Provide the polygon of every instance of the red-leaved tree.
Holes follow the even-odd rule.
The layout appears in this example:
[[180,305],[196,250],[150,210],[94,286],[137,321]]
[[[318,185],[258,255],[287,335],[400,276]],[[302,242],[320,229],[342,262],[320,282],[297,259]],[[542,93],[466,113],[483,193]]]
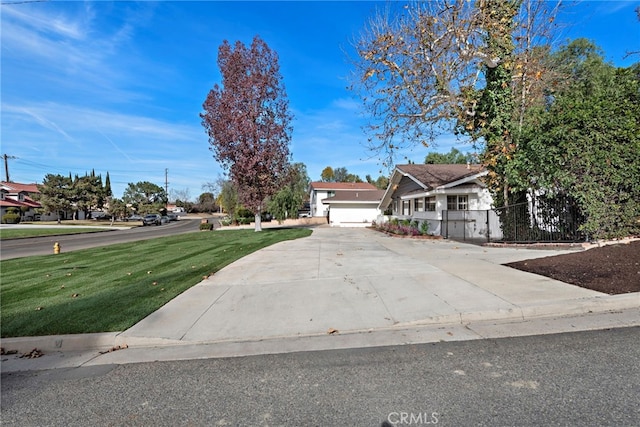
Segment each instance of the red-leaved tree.
[[260,218],[266,199],[277,192],[286,174],[290,156],[289,150],[292,128],[290,124],[292,119],[284,86],[279,70],[278,55],[268,47],[257,35],[249,48],[238,40],[233,47],[225,40],[219,49],[218,62],[222,77],[222,88],[217,83],[209,93],[203,105],[205,112],[200,115],[216,160],[228,171],[229,177],[237,186],[240,203],[255,213],[255,231],[261,231]]

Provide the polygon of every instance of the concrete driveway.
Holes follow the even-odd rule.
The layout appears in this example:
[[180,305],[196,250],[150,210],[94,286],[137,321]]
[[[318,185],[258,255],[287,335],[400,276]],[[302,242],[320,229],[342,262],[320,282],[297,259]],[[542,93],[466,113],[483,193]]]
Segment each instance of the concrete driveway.
[[155,342],[179,341],[193,343],[248,340],[322,335],[331,330],[348,333],[423,324],[461,323],[481,320],[512,319],[583,312],[585,308],[605,304],[611,297],[604,294],[502,266],[506,262],[559,254],[557,250],[537,250],[482,247],[443,240],[419,240],[391,237],[369,229],[329,228],[315,228],[310,238],[279,243],[248,256],[230,265],[178,297],[121,335],[122,340],[146,339]]

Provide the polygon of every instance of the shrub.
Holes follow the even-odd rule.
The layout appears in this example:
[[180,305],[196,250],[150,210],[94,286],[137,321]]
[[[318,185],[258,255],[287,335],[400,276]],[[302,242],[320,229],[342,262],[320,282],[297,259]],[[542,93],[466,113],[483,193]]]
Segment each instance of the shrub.
[[423,221],[420,225],[419,229],[421,234],[426,235],[428,234],[429,224],[429,222],[427,221]]
[[[391,221],[384,223],[376,225],[376,228],[390,233],[398,235],[417,236],[421,234],[417,227],[410,225],[410,221],[406,220],[399,223],[396,219],[395,221],[392,219]],[[414,224],[417,225],[417,222]]]
[[18,224],[20,221],[20,215],[15,213],[8,213],[3,216],[2,217],[1,221],[5,224]]
[[213,224],[211,223],[201,223],[200,226],[200,230],[206,230],[210,231],[213,230]]
[[238,209],[236,213],[236,216],[240,218],[248,218],[253,219],[255,216],[251,211],[243,207],[242,207]]

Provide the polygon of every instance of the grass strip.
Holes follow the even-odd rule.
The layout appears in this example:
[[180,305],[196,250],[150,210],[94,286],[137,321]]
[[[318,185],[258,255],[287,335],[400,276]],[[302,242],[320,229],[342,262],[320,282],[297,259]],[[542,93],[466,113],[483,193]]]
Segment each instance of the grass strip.
[[282,241],[310,236],[311,229],[267,229],[257,233],[252,230],[192,233],[137,242],[120,244],[60,254],[30,257],[1,261],[2,279],[0,289],[2,338],[10,337],[123,331],[158,309],[176,296],[238,259],[260,249]]
[[72,234],[89,233],[111,231],[110,229],[100,228],[79,228],[22,228],[0,229],[0,240],[48,236],[57,235]]

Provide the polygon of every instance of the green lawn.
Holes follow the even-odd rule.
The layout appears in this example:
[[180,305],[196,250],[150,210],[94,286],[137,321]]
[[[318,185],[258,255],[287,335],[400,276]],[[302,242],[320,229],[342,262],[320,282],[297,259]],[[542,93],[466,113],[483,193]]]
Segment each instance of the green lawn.
[[0,290],[2,338],[10,337],[120,331],[130,327],[209,275],[247,254],[281,241],[310,236],[311,229],[267,229],[257,233],[252,230],[193,233],[53,255],[38,256],[2,261]]
[[0,240],[34,237],[68,234],[88,233],[109,231],[109,229],[101,228],[46,228],[37,228],[22,228],[0,229]]

